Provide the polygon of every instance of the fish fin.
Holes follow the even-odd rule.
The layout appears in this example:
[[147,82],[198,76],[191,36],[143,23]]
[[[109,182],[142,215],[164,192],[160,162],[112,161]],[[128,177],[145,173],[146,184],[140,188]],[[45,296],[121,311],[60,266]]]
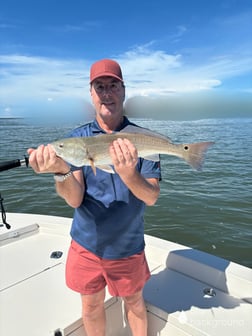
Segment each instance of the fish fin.
[[125,127],[121,130],[120,129],[120,133],[138,133],[139,129],[140,129],[140,127],[133,125],[128,125]]
[[90,165],[94,174],[95,176],[96,174],[96,167],[93,160],[91,159],[89,159]]
[[201,170],[203,165],[204,160],[204,156],[208,148],[214,144],[214,142],[198,142],[200,143],[183,144],[183,157],[188,164],[192,167],[197,170]]
[[103,171],[111,174],[115,174],[115,172],[113,168],[109,165],[98,165],[97,168],[101,169]]
[[160,161],[160,157],[159,154],[154,154],[145,156],[144,155],[144,159],[147,160],[153,161],[156,162]]
[[171,142],[171,140],[167,137],[166,136],[155,131],[155,132],[149,129],[137,126],[132,125],[128,125],[119,132],[121,133],[136,133],[143,134],[151,136],[158,138],[162,138]]

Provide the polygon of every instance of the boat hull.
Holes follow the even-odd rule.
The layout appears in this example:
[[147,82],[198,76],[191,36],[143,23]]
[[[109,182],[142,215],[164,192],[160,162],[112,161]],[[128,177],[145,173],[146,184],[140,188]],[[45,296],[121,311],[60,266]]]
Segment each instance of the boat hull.
[[[149,325],[148,330],[148,336],[161,335],[177,336],[194,335],[228,335],[240,334],[244,336],[251,335],[252,326],[251,322],[252,310],[251,298],[252,286],[252,270],[248,268],[194,249],[157,238],[146,235],[146,254],[152,276],[144,288],[144,296],[147,308]],[[7,219],[11,226],[10,230],[0,226],[0,335],[65,336],[84,336],[85,332],[82,325],[80,296],[66,287],[65,282],[65,265],[70,239],[69,233],[71,224],[70,218],[29,214],[8,213]],[[106,292],[105,304],[107,320],[107,335],[112,336],[128,335],[129,328],[124,318],[123,304],[120,298],[112,297]]]

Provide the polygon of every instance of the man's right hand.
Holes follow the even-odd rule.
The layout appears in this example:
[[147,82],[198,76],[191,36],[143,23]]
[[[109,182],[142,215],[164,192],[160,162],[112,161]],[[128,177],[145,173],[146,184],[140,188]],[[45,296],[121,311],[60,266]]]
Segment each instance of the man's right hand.
[[29,155],[29,164],[36,173],[59,173],[63,174],[67,173],[70,169],[69,165],[63,160],[57,156],[54,150],[50,144],[46,145],[40,145],[37,149],[31,148],[28,149],[27,152]]

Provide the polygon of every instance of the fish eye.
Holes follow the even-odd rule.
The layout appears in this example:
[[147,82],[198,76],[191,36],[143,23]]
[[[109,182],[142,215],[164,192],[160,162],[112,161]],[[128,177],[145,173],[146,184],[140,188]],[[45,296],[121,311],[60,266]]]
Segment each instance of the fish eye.
[[186,144],[184,147],[184,151],[185,149],[186,151],[190,149],[189,148]]
[[59,143],[59,148],[64,148],[64,146],[62,142],[60,145]]

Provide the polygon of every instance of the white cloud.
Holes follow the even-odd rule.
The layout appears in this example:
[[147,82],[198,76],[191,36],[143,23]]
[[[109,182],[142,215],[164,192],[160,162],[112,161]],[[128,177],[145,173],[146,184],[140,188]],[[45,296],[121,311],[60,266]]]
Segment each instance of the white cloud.
[[62,33],[76,33],[81,32],[79,33],[87,32],[91,32],[94,28],[98,28],[101,27],[102,23],[102,22],[94,20],[90,21],[86,21],[82,23],[78,24],[67,24],[59,26],[48,26],[47,29],[53,32]]
[[11,108],[10,107],[6,107],[5,109],[4,107],[4,111],[5,115],[10,115],[11,113]]
[[12,108],[9,106],[0,106],[0,116],[9,117],[13,116],[12,115]]
[[1,91],[1,95],[4,100],[9,98],[15,93],[14,97],[27,99],[28,97],[32,98],[53,96],[78,96],[84,85],[85,71],[85,62],[76,60],[70,61],[66,60],[37,57],[32,57],[19,55],[0,56],[0,62],[2,70],[2,81],[3,85]]
[[[228,55],[217,59],[205,60],[200,64],[195,65],[191,64],[187,64],[185,58],[180,54],[171,55],[161,50],[151,50],[151,44],[143,46],[139,46],[120,55],[116,58],[122,67],[127,90],[127,97],[138,96],[136,95],[150,96],[169,95],[178,93],[195,92],[200,92],[213,89],[222,85],[223,81],[228,78],[246,73],[252,70],[252,64],[250,56],[241,58]],[[90,102],[89,93],[89,72],[90,62],[78,59],[61,59],[22,55],[0,55],[1,77],[0,101],[6,106],[24,105],[36,101],[66,101],[66,99],[75,100],[79,101],[85,99]]]

